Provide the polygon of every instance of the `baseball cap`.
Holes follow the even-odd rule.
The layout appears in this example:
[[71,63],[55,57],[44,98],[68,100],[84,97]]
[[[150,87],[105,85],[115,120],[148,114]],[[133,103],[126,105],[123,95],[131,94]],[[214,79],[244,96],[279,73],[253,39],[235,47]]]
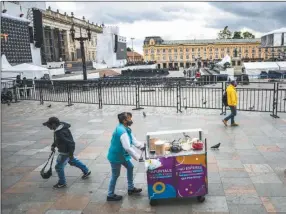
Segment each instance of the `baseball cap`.
[[50,117],[47,122],[43,123],[44,126],[47,126],[49,124],[55,124],[53,123],[58,124],[60,122],[58,118],[56,117]]

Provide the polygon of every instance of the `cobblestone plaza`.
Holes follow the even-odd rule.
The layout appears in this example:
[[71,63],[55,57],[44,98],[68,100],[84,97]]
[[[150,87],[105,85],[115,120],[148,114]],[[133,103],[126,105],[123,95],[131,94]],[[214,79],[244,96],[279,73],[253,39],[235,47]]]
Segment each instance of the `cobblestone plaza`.
[[[2,105],[2,213],[27,213],[68,214],[93,213],[97,214],[110,213],[134,214],[149,213],[244,213],[286,213],[286,178],[284,172],[286,168],[286,118],[285,114],[280,114],[280,119],[273,119],[268,113],[238,112],[237,120],[239,127],[224,127],[219,111],[190,109],[177,114],[175,108],[145,108],[146,118],[142,117],[142,111],[133,111],[131,107],[117,106],[103,106],[103,109],[98,109],[98,105],[86,104],[75,104],[67,108],[65,103],[50,103],[46,102],[42,105],[33,101],[23,101],[9,105]],[[117,114],[122,111],[132,111],[134,123],[132,128],[139,141],[146,141],[146,132],[163,130],[180,129],[202,128],[208,141],[208,147],[219,142],[223,145],[216,151],[208,150],[208,162],[209,192],[204,203],[198,203],[196,199],[163,201],[154,207],[150,207],[148,197],[144,164],[134,162],[135,168],[135,186],[143,188],[143,193],[139,196],[127,196],[126,172],[123,168],[117,186],[117,193],[124,195],[123,201],[114,203],[106,202],[107,187],[109,182],[111,169],[106,157],[112,132],[117,123]],[[72,125],[71,129],[76,141],[76,156],[89,166],[92,172],[90,178],[82,181],[79,169],[66,166],[66,172],[68,188],[54,191],[52,187],[57,181],[57,175],[53,169],[53,178],[43,181],[39,172],[50,154],[50,148],[53,138],[53,133],[41,125],[51,116],[56,116]],[[52,107],[48,108],[49,103]]]

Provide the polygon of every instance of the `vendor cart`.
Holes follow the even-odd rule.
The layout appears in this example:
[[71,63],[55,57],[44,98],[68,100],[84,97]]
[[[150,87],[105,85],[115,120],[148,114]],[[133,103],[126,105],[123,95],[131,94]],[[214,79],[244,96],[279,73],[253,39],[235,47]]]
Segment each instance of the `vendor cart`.
[[190,129],[188,130],[174,130],[170,131],[148,132],[147,135],[147,143],[145,153],[145,161],[150,163],[154,159],[161,164],[160,166],[153,170],[148,169],[146,170],[147,174],[148,194],[151,206],[155,205],[158,199],[182,198],[197,197],[198,202],[203,202],[205,199],[205,195],[208,194],[207,158],[207,143],[205,138],[202,150],[195,150],[191,149],[187,151],[185,150],[173,152],[169,152],[163,155],[159,155],[150,149],[150,141],[152,137],[165,138],[166,135],[180,135],[185,136],[196,135],[199,140],[203,142],[203,129]]

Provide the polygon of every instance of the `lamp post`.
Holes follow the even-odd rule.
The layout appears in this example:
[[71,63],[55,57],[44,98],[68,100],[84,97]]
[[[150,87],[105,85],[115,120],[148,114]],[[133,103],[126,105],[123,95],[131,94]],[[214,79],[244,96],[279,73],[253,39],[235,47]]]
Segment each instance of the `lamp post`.
[[132,37],[131,39],[132,41],[132,46],[133,58],[133,64],[134,62],[134,53],[133,44],[133,40],[136,39]]
[[[75,34],[74,23],[73,23],[71,28],[70,31],[71,36],[73,41],[76,40],[80,42],[81,56],[82,60],[83,72],[83,80],[87,80],[87,74],[86,65],[85,52],[84,45],[84,41],[89,40],[90,42],[91,38],[91,30],[89,24],[88,26],[86,30],[87,30],[87,37],[83,37],[82,34],[82,30],[80,26],[80,35],[79,37],[75,37]],[[73,13],[72,16],[73,18]]]

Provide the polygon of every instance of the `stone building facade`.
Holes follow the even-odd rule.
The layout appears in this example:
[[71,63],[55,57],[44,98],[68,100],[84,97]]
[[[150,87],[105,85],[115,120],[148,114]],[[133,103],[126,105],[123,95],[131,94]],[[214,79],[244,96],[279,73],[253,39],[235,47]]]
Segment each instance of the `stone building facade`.
[[89,26],[91,30],[91,41],[86,41],[84,42],[86,61],[94,61],[96,58],[97,33],[102,33],[102,25],[98,25],[93,23],[89,23],[84,17],[81,19],[74,17],[73,12],[71,15],[65,14],[67,13],[62,14],[58,11],[52,11],[50,7],[45,11],[43,11],[43,33],[44,43],[41,51],[42,59],[43,63],[47,62],[68,61],[81,61],[81,56],[80,45],[79,41],[73,41],[70,34],[70,30],[73,23],[74,23],[75,33],[75,37],[79,37],[81,32],[83,37],[87,37],[87,27]]
[[205,40],[164,40],[158,36],[154,36],[152,37],[146,37],[143,44],[144,58],[145,61],[157,61],[158,67],[165,68],[171,68],[182,67],[187,68],[195,64],[195,62],[198,58],[205,66],[208,62],[221,60],[227,54],[233,59],[232,66],[241,66],[242,62],[253,61],[262,61],[270,57],[272,52],[278,50],[265,49],[261,48],[261,39],[233,39],[219,40],[215,39]]

